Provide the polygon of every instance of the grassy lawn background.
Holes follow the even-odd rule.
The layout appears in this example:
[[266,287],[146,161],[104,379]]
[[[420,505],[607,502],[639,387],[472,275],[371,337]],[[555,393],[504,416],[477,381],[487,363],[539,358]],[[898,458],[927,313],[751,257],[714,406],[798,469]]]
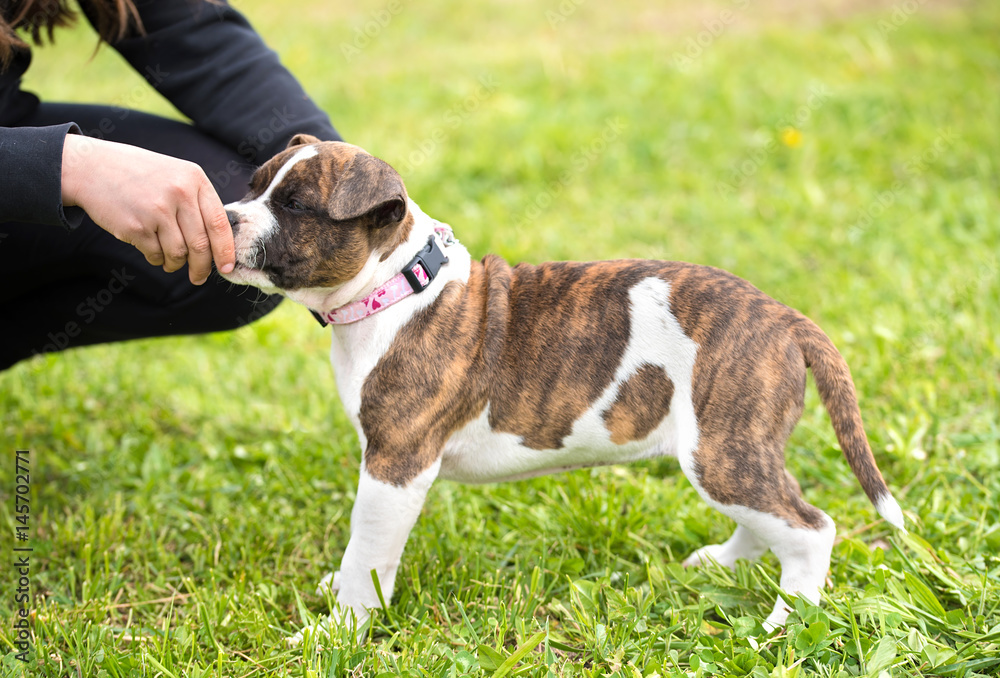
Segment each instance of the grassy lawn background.
[[[494,251],[513,261],[645,257],[687,260],[726,268],[818,320],[852,364],[875,457],[911,522],[913,537],[902,541],[881,523],[847,467],[814,390],[788,450],[789,465],[811,501],[834,517],[840,535],[822,608],[802,605],[785,631],[768,638],[758,626],[773,602],[777,560],[685,572],[677,563],[698,546],[727,538],[734,524],[704,506],[671,459],[485,487],[435,485],[405,552],[394,603],[359,641],[347,633],[322,647],[286,648],[282,639],[328,607],[312,590],[344,552],[359,460],[357,442],[336,398],[326,334],[301,307],[286,303],[266,319],[233,333],[100,347],[34,359],[0,375],[2,549],[13,545],[13,449],[32,452],[32,570],[34,650],[27,668],[12,656],[15,572],[0,567],[0,675],[84,676],[603,675],[992,675],[1000,671],[1000,406],[1000,206],[997,162],[1000,157],[1000,8],[994,3],[827,3],[805,10],[783,3],[444,2],[431,4],[305,0],[293,4],[237,2],[346,137],[401,169],[410,193],[428,213],[451,224],[475,257]],[[38,49],[25,85],[50,100],[111,101],[176,116],[109,48],[88,62],[94,36],[85,27],[60,33],[57,48]],[[392,19],[364,44],[357,32],[384,10]]]

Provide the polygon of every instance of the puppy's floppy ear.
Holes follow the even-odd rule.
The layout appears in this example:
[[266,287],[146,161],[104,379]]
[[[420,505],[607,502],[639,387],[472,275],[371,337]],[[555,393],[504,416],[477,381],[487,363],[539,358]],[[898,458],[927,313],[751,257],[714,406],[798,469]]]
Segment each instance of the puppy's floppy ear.
[[358,153],[344,169],[343,173],[330,199],[330,214],[337,221],[354,219],[370,214],[373,219],[373,227],[381,227],[400,222],[406,216],[406,193],[401,177],[391,166],[379,159],[365,153]]
[[312,135],[306,134],[297,134],[291,138],[285,149],[316,143],[321,143],[320,139]]

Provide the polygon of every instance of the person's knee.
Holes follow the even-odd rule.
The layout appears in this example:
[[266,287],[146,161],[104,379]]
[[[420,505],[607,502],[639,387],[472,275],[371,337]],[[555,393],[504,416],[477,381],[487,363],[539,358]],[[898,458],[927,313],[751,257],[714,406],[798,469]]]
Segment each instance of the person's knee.
[[238,286],[226,281],[213,272],[206,283],[200,286],[191,285],[186,279],[186,268],[177,273],[171,275],[177,286],[166,303],[161,302],[160,317],[169,320],[167,330],[159,334],[170,335],[197,334],[234,330],[259,320],[274,310],[284,298],[280,295],[266,295],[255,288]]
[[230,330],[239,328],[252,323],[271,313],[285,299],[280,295],[272,295],[259,299],[255,298],[252,302],[244,304],[240,304],[235,315],[229,316],[231,320],[227,327],[221,328]]

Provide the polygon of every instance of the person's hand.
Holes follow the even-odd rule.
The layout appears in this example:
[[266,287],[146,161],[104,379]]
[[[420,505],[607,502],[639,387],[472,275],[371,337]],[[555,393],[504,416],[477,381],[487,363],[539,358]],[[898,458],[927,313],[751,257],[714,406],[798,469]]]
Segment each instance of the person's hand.
[[64,205],[82,207],[97,224],[120,240],[132,244],[143,253],[148,262],[172,273],[188,262],[190,281],[197,285],[204,283],[211,271],[212,258],[221,272],[228,273],[235,267],[234,242],[230,224],[220,199],[202,169],[196,164],[132,146],[70,134],[65,139],[62,168],[62,199]]

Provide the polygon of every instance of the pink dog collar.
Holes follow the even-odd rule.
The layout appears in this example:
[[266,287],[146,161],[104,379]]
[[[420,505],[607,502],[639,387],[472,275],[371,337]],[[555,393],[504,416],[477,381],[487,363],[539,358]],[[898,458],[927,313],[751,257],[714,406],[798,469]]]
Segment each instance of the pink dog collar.
[[[324,328],[327,324],[350,324],[368,317],[394,304],[411,295],[424,291],[434,279],[441,267],[449,261],[432,234],[423,249],[406,265],[402,271],[361,299],[325,313],[311,312]],[[445,247],[456,242],[451,229],[446,224],[436,223],[435,233],[441,240]]]

